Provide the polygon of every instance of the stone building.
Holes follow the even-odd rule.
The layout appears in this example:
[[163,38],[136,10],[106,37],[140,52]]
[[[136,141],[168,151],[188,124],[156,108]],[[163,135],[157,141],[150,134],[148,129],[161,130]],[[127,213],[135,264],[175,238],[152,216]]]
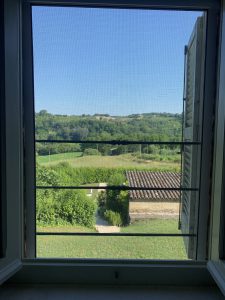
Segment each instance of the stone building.
[[[128,183],[129,187],[141,188],[141,190],[129,190],[129,214],[131,222],[138,219],[157,218],[177,218],[179,214],[180,192],[179,190],[170,190],[176,188],[180,188],[180,173],[172,172],[162,172],[140,171],[127,171],[126,176]],[[154,190],[149,190],[149,188],[153,188]],[[168,190],[161,190],[159,189],[170,189]],[[157,187],[159,190],[155,190]]]

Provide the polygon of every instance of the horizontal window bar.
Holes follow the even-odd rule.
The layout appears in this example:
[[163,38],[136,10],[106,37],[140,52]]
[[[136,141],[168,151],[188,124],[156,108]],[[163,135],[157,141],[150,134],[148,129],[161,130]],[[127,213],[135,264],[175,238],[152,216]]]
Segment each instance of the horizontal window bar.
[[178,188],[178,187],[171,188],[165,187],[167,188],[149,187],[139,187],[121,186],[100,186],[102,187],[96,186],[36,186],[36,189],[75,189],[73,190],[80,189],[84,189],[84,190],[88,189],[92,189],[111,190],[144,190],[167,191],[197,191],[200,189],[196,188],[181,188],[183,187]]
[[150,237],[194,237],[197,235],[195,234],[182,234],[170,233],[172,234],[166,233],[100,233],[82,232],[36,232],[36,235],[48,236],[52,235],[59,236],[140,236],[145,237],[143,236]]
[[146,145],[201,145],[201,142],[198,141],[194,142],[179,142],[159,141],[129,141],[123,140],[125,141],[119,140],[104,141],[100,141],[92,140],[94,141],[80,140],[52,140],[36,139],[35,142],[38,143],[74,143],[93,144],[102,144],[121,145],[132,145],[136,144],[141,145],[139,144]]
[[204,0],[206,1],[198,0],[199,1],[193,0],[186,0],[182,1],[176,0],[152,0],[147,3],[143,0],[138,2],[133,0],[126,1],[122,0],[111,1],[99,0],[98,1],[92,0],[85,1],[77,0],[47,0],[49,1],[43,0],[25,0],[25,3],[36,5],[60,6],[70,6],[98,8],[118,8],[141,9],[164,9],[175,10],[179,9],[186,10],[193,10],[216,9],[220,9],[220,2],[217,0]]

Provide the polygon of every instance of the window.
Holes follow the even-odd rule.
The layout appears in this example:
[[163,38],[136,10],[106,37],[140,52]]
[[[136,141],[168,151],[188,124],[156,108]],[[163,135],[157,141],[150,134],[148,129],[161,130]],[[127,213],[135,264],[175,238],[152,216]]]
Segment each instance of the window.
[[[18,25],[21,21],[18,7],[13,6],[14,4],[7,2],[6,7],[6,20],[10,20],[13,22],[6,22],[6,112],[7,146],[7,191],[8,215],[13,222],[8,222],[7,237],[15,236],[15,240],[9,239],[8,245],[6,259],[1,261],[1,266],[9,263],[9,256],[13,259],[21,257],[20,250],[25,248],[26,258],[35,258],[35,253],[35,210],[33,190],[35,184],[34,143],[33,110],[33,97],[32,46],[31,21],[30,8],[31,2],[24,3],[23,14],[23,71],[24,133],[21,128],[22,112],[20,108],[22,80],[21,81],[20,54],[21,29]],[[203,118],[202,123],[201,158],[202,162],[200,170],[200,183],[197,231],[197,237],[196,254],[197,259],[201,260],[207,258],[207,239],[208,235],[207,228],[209,211],[211,162],[212,150],[213,124],[213,109],[215,106],[215,86],[216,50],[218,3],[208,1],[204,3],[199,4],[188,1],[178,5],[175,0],[169,8],[167,3],[158,4],[151,2],[147,8],[168,9],[196,10],[204,11],[207,16],[207,23],[205,50],[204,107],[202,114]],[[25,200],[23,213],[25,211],[25,247],[20,247],[21,238],[20,233],[20,222],[21,212],[20,207],[23,189],[21,162],[24,161],[25,185]],[[185,270],[195,276],[204,265],[187,261]],[[170,276],[175,270],[179,272],[175,266],[181,262],[173,263],[173,267],[167,269],[167,283]],[[23,153],[21,145],[22,137],[23,132],[24,138],[25,159],[23,160]],[[27,261],[23,264],[27,266],[30,264],[37,266],[39,259],[31,262]],[[51,261],[47,260],[48,266],[48,271],[57,260]],[[120,267],[125,270],[118,261],[114,261],[116,268]],[[95,276],[97,281],[98,274],[96,268],[100,267],[100,263],[95,267]],[[80,274],[86,270],[81,267],[79,270]],[[32,0],[33,5],[42,4]],[[15,18],[11,19],[11,14],[13,10]],[[144,264],[149,267],[151,263],[149,261]],[[145,8],[143,4],[139,4],[140,8]],[[137,281],[137,270],[135,270],[135,277]],[[158,275],[163,277],[162,273],[153,273]],[[127,6],[134,8],[133,3]],[[121,2],[118,7],[124,6]],[[132,278],[132,272],[128,272]],[[168,262],[161,263],[168,265]],[[10,9],[10,4],[14,9]],[[144,268],[140,268],[141,273]],[[48,2],[50,6],[53,3]],[[144,262],[140,261],[140,265]],[[194,267],[194,274],[192,271]],[[52,276],[56,274],[51,273]]]
[[[35,172],[30,169],[28,177],[35,181],[36,191],[36,208],[33,200],[35,195],[28,194],[27,203],[32,206],[33,219],[28,218],[26,226],[33,237],[33,256],[42,257],[99,258],[196,259],[198,255],[197,245],[198,241],[200,180],[202,141],[203,90],[205,53],[206,13],[201,11],[144,10],[138,9],[32,6],[32,34],[34,93],[34,104],[30,103],[28,111],[30,122],[25,125],[32,130],[25,135],[35,136],[36,166]],[[185,72],[185,86],[183,86],[183,76]],[[35,217],[37,221],[37,228],[33,221]],[[36,124],[32,127],[34,115]],[[34,144],[30,149],[34,154]],[[106,246],[111,243],[110,250]],[[35,242],[35,227],[37,238]]]

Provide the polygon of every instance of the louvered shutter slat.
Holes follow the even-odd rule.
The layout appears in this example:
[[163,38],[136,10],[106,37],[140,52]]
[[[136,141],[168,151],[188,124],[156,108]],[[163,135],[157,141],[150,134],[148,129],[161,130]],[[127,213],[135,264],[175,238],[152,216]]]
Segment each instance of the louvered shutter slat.
[[[186,53],[185,96],[185,109],[184,113],[183,136],[183,141],[195,141],[199,140],[199,136],[197,135],[202,105],[200,101],[200,85],[202,73],[202,65],[203,47],[202,49],[203,41],[203,26],[204,18],[198,18],[189,42]],[[195,224],[197,224],[197,201],[196,192],[184,191],[183,190],[181,200],[181,229],[183,233],[188,233],[193,234],[195,229]],[[197,170],[198,150],[196,146],[190,146],[184,145],[183,152],[182,179],[181,181],[184,188],[196,187],[197,179]],[[189,258],[194,258],[195,240],[194,238],[189,238],[185,237],[184,240],[187,253]]]

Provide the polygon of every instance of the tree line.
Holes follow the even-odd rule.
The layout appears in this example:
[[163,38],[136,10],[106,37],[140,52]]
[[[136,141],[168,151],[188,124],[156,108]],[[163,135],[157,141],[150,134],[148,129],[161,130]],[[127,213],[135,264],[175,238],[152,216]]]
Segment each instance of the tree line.
[[[35,114],[35,129],[36,139],[57,140],[91,141],[85,145],[81,143],[73,144],[66,144],[36,143],[36,151],[38,155],[45,155],[70,152],[84,152],[89,153],[95,155],[116,155],[129,152],[133,153],[136,152],[150,154],[159,149],[172,149],[175,148],[171,146],[163,147],[157,147],[146,145],[117,145],[113,146],[108,144],[100,144],[92,143],[92,141],[104,141],[117,140],[122,141],[126,140],[133,141],[168,141],[170,142],[181,141],[182,125],[182,114],[158,113],[154,113],[138,114],[126,116],[111,116],[106,114],[84,115],[58,115],[49,113],[45,109]],[[90,149],[96,149],[94,151]]]

